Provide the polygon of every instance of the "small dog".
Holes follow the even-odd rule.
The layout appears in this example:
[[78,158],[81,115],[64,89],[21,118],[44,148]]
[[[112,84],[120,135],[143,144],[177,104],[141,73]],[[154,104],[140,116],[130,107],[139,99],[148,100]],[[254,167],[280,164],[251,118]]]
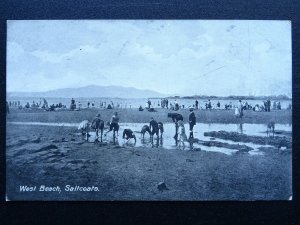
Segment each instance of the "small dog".
[[272,132],[273,133],[273,137],[274,137],[275,131],[275,122],[272,121],[268,123],[267,126],[267,137],[271,136],[268,134]]

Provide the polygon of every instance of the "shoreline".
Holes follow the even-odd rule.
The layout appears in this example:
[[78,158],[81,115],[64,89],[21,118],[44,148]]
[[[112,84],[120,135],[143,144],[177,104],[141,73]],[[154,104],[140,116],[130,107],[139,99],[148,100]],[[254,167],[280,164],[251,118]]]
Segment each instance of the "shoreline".
[[[84,120],[92,120],[98,112],[101,114],[101,119],[108,122],[114,112],[118,112],[120,120],[120,123],[148,123],[152,117],[159,122],[168,123],[172,123],[172,119],[167,117],[167,113],[179,113],[183,115],[184,123],[188,122],[189,110],[187,109],[182,109],[177,111],[173,111],[164,109],[156,109],[156,112],[140,111],[136,109],[111,109],[113,110],[105,109],[92,108],[88,109],[84,109],[79,111],[72,111],[68,110],[62,111],[39,111],[34,110],[30,111],[18,110],[16,109],[7,114],[6,121],[9,122],[45,122],[68,123],[79,123]],[[218,123],[227,124],[231,123],[234,124],[247,123],[266,124],[271,121],[272,121],[278,124],[292,124],[292,110],[280,110],[268,112],[255,112],[251,110],[244,110],[244,118],[237,118],[234,114],[234,110],[194,110],[197,119],[197,123]]]

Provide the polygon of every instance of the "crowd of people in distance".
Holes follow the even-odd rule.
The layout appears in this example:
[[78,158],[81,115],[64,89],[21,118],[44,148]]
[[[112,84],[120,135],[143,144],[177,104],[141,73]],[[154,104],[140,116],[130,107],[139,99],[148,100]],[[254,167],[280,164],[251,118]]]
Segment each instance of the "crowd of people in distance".
[[[204,107],[200,106],[199,101],[196,99],[194,103],[187,106],[183,104],[181,104],[175,99],[173,103],[169,100],[165,98],[166,99],[161,99],[160,103],[158,102],[156,107],[149,98],[144,109],[141,105],[138,109],[140,111],[144,111],[145,109],[151,112],[156,112],[155,108],[160,108],[158,107],[165,108],[172,111],[178,111],[178,110],[187,108],[192,107],[196,110],[200,110],[198,109],[205,110],[223,110],[231,110],[241,108],[240,111],[243,110],[252,110],[258,112],[264,111],[269,112],[271,111],[271,100],[262,101],[262,104],[257,104],[253,105],[253,106],[246,101],[239,101],[237,105],[232,105],[234,104],[230,101],[229,103],[225,103],[222,108],[220,101],[213,105],[210,99],[204,102]],[[282,110],[280,101],[274,101],[273,104],[272,110]],[[291,104],[286,108],[289,110],[293,109]]]
[[[252,110],[258,112],[263,112],[261,111],[269,112],[272,110],[282,110],[281,101],[273,101],[272,103],[270,99],[264,101],[260,104],[251,105],[247,101],[243,101],[235,105],[231,102],[222,103],[223,105],[218,101],[214,103],[209,99],[200,104],[200,103],[197,99],[192,103],[187,104],[184,99],[185,104],[181,104],[177,99],[170,99],[164,98],[155,100],[147,99],[144,109],[141,104],[138,108],[139,111],[145,111],[156,112],[158,108],[166,109],[170,111],[178,111],[183,109],[187,109],[191,107],[197,110],[235,110],[235,114],[239,107],[243,110]],[[101,101],[96,104],[95,101],[89,101],[84,103],[84,106],[79,100],[77,104],[76,101],[73,97],[71,100],[70,106],[68,107],[60,102],[53,104],[49,104],[45,98],[40,98],[40,101],[32,101],[32,103],[26,102],[23,106],[20,101],[7,101],[7,108],[30,109],[42,109],[46,111],[69,110],[80,111],[78,110],[93,108],[107,109],[111,109],[132,108],[132,105],[125,102],[123,103],[119,102],[107,101]],[[286,109],[291,110],[293,105],[289,104],[288,107],[285,106]]]
[[12,108],[13,107],[18,108],[22,105],[21,104],[19,100],[17,101],[11,101],[7,102],[8,106],[8,107]]
[[[148,99],[148,101],[146,103],[145,109],[151,112],[155,112],[156,111],[155,108],[159,108],[166,109],[172,111],[177,111],[181,109],[185,109],[186,108],[191,107],[191,106],[190,106],[186,107],[184,104],[180,105],[177,101],[177,99],[176,98],[172,104],[169,99],[165,98],[157,102],[157,106],[154,105],[150,99]],[[194,103],[192,107],[194,108],[195,109],[199,109],[199,101],[197,100],[195,100],[195,105]],[[139,109],[139,111],[143,111],[144,109],[140,104]]]
[[7,107],[7,111],[9,112],[9,108],[14,108],[27,110],[25,109],[42,109],[48,111],[52,111],[60,109],[67,109],[66,105],[64,105],[60,102],[56,104],[51,104],[50,106],[45,98],[40,98],[40,100],[38,101],[34,101],[34,99],[30,105],[30,102],[27,102],[23,105],[19,100],[17,101],[7,101],[6,103]]
[[[128,103],[123,104],[119,102],[115,103],[112,101],[100,101],[97,105],[95,101],[88,101],[86,105],[86,107],[87,109],[92,108],[109,109],[115,109],[126,108],[130,108],[132,107],[131,104],[126,104]],[[83,109],[83,105],[79,100],[78,104],[78,108],[75,103],[74,101],[74,106],[73,110],[78,109],[76,110],[80,110]]]

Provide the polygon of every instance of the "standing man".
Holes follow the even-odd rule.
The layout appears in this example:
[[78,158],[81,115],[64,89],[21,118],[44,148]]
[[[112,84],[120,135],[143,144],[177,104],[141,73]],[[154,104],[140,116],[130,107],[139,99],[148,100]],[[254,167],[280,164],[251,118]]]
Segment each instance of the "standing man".
[[197,99],[195,102],[195,105],[196,109],[200,109],[198,107],[199,103]]
[[212,101],[208,100],[208,109],[211,110],[212,108],[211,102]]
[[267,111],[267,101],[263,101],[264,107],[264,111],[268,112]]
[[190,109],[189,119],[190,133],[189,137],[190,139],[194,138],[193,133],[193,128],[196,124],[196,117],[192,107],[188,108]]
[[271,102],[269,98],[267,101],[267,111],[270,112],[271,104]]
[[149,98],[147,104],[148,102],[148,107],[150,110],[151,106],[151,102]]
[[75,101],[72,97],[71,102],[70,110],[71,108],[71,110],[75,110],[76,108]]

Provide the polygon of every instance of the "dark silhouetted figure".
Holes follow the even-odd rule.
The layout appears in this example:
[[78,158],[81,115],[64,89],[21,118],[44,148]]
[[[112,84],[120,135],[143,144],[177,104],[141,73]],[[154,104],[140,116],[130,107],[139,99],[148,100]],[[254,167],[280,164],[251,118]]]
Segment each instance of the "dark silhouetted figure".
[[132,130],[130,129],[124,129],[123,134],[123,139],[129,140],[129,139],[133,138],[136,144],[136,137]]
[[189,120],[190,132],[189,138],[194,138],[193,133],[193,128],[196,124],[196,118],[195,114],[193,110],[193,108],[190,108]]

